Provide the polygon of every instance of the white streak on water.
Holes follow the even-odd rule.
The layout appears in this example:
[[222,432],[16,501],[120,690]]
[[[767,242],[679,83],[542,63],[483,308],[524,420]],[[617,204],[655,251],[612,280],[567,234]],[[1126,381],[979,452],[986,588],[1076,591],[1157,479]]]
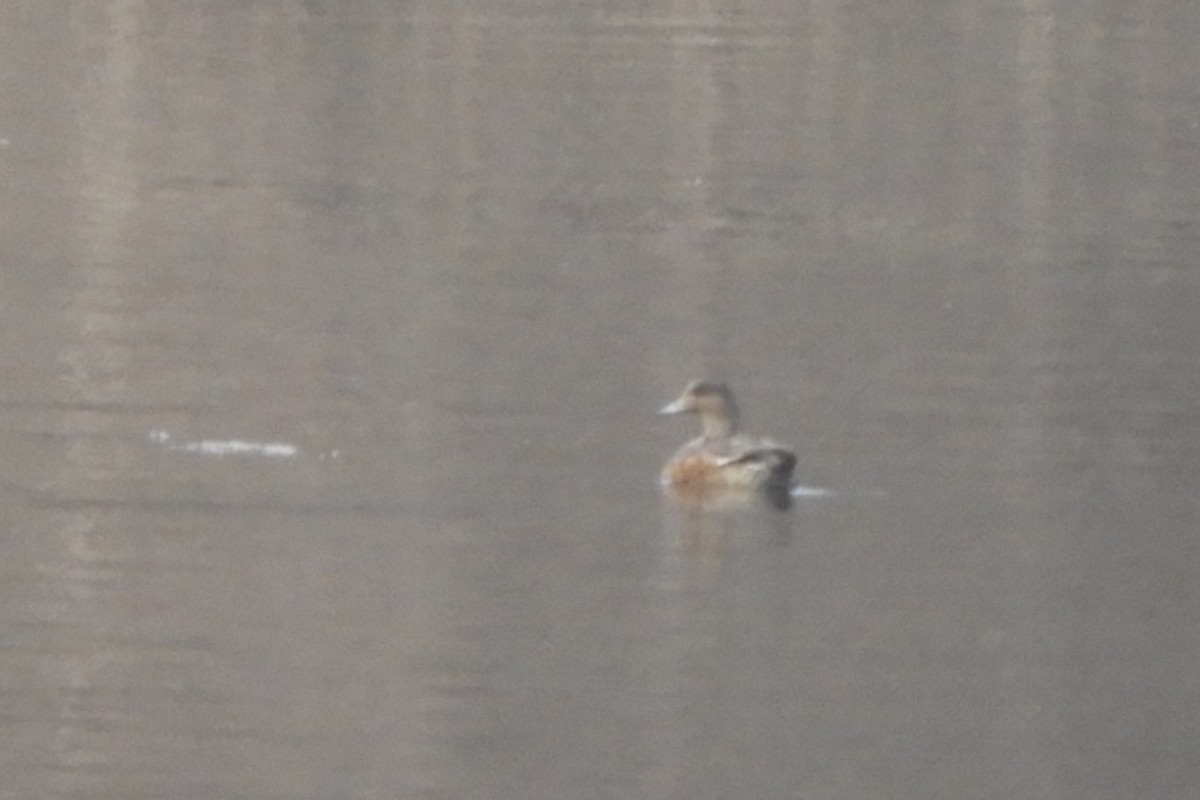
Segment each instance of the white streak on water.
[[[172,451],[224,457],[229,456],[242,456],[291,459],[303,456],[303,451],[298,446],[288,442],[235,439],[219,440],[212,439],[175,441],[169,432],[162,430],[151,430],[147,436],[150,440]],[[317,453],[317,458],[321,460],[339,458],[340,450]]]
[[294,458],[301,452],[296,446],[283,442],[259,442],[234,439],[235,440],[206,440],[185,442],[173,449],[216,456],[247,455],[257,455],[267,457]]
[[797,485],[792,488],[789,493],[793,497],[800,498],[823,497],[827,497],[835,495],[834,491],[826,488]]

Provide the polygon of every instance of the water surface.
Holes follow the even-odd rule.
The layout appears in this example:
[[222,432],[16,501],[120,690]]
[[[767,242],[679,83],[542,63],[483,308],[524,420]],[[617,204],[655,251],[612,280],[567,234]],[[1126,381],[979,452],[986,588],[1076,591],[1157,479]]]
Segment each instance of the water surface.
[[[1187,5],[748,3],[272,3],[19,2],[0,11],[1,367],[0,494],[7,549],[0,570],[0,794],[19,798],[826,798],[1192,798],[1199,784],[1197,539],[1200,149],[1200,18]],[[751,428],[798,445],[803,483],[832,491],[789,509],[682,507],[659,493],[659,463],[694,431],[652,412],[701,375],[733,382]]]

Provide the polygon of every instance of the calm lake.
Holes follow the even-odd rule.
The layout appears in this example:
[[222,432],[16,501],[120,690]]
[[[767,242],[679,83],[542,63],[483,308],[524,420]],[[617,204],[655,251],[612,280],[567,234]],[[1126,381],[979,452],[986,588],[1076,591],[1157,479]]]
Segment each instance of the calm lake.
[[[0,450],[0,800],[640,800],[1193,800],[1200,793],[1200,10],[1189,3],[791,0],[567,2],[8,0],[0,11]],[[796,446],[805,493],[786,511],[755,503],[691,505],[662,494],[658,470],[697,426],[654,412],[701,376],[735,387],[748,429]]]

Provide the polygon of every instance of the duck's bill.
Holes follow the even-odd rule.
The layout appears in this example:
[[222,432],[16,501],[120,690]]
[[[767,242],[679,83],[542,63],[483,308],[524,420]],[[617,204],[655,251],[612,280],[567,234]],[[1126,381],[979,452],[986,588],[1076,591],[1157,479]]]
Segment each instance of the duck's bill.
[[658,411],[658,415],[671,415],[685,413],[688,409],[682,399],[673,402],[665,406]]

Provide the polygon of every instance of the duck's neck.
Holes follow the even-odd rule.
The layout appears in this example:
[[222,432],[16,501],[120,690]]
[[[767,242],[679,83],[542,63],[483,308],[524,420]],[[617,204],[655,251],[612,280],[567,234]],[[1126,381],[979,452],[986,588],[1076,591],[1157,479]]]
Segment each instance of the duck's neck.
[[738,424],[738,410],[731,404],[727,404],[726,408],[721,411],[712,411],[700,414],[703,427],[703,434],[705,439],[712,439],[727,438],[733,436],[736,432]]

